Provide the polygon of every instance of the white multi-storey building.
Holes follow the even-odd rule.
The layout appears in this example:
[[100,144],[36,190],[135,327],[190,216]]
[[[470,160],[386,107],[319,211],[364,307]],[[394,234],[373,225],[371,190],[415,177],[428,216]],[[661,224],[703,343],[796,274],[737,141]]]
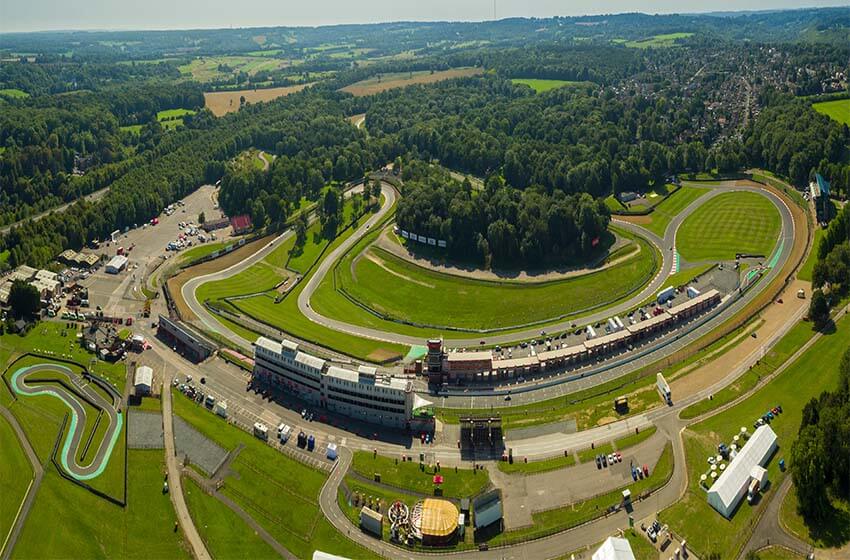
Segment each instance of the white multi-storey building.
[[285,387],[310,403],[358,420],[398,428],[407,428],[414,416],[414,410],[432,404],[416,395],[410,381],[378,373],[374,367],[360,366],[357,371],[330,365],[322,359],[298,350],[298,344],[287,340],[279,342],[260,336],[255,345],[255,356],[254,377],[273,386]]

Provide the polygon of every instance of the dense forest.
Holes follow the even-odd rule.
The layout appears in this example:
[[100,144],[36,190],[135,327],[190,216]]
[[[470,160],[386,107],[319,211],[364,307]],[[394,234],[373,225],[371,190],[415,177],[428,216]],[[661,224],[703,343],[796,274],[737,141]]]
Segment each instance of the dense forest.
[[[765,167],[803,189],[816,171],[830,179],[836,197],[846,196],[850,182],[850,130],[812,109],[809,94],[845,95],[850,49],[846,40],[850,9],[829,9],[743,15],[738,17],[626,15],[469,23],[403,23],[325,28],[22,34],[0,34],[0,225],[12,223],[66,202],[75,204],[38,222],[26,221],[0,238],[0,253],[10,251],[5,266],[46,264],[65,248],[76,248],[115,229],[143,222],[206,181],[222,179],[221,206],[228,214],[250,213],[257,227],[281,228],[296,206],[400,157],[404,162],[404,193],[398,208],[399,225],[447,240],[449,255],[493,264],[585,258],[609,222],[603,198],[626,191],[644,192],[662,185],[674,174],[734,174],[750,167]],[[204,90],[260,81],[266,86],[309,81],[317,83],[301,93],[267,103],[249,104],[236,113],[217,118],[204,108]],[[355,97],[338,90],[345,85],[386,74],[444,70],[459,66],[482,67],[483,75]],[[243,53],[249,61],[285,61],[274,70],[222,72],[203,83],[194,82],[185,65],[202,57]],[[827,250],[814,274],[821,286],[843,286],[846,236]],[[268,173],[226,164],[248,146],[277,155]],[[682,35],[662,48],[632,48],[627,42],[675,32]],[[160,124],[157,113],[171,108],[192,110],[176,127]],[[566,80],[560,87],[540,93],[513,78]],[[484,178],[483,189],[457,180],[443,168]],[[365,113],[365,129],[352,128],[348,116]],[[81,198],[102,189],[107,193],[95,202]]]
[[448,255],[454,259],[484,261],[500,267],[561,261],[566,258],[588,256],[599,243],[607,228],[610,218],[609,210],[603,202],[586,194],[567,195],[561,190],[550,195],[542,189],[518,190],[507,185],[494,175],[482,191],[475,191],[468,179],[461,182],[451,177],[447,171],[416,161],[405,163],[403,196],[398,203],[396,221],[402,230],[446,241]]

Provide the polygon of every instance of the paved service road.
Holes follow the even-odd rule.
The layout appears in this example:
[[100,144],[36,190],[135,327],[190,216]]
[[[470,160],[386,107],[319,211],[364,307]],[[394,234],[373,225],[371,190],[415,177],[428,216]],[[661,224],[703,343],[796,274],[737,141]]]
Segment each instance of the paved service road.
[[182,488],[181,472],[176,453],[173,426],[171,394],[171,383],[172,375],[168,373],[164,376],[162,392],[163,419],[165,454],[170,492],[169,492],[179,523],[183,530],[196,560],[211,560],[211,557],[190,515]]
[[48,395],[63,401],[71,410],[71,423],[61,451],[61,462],[65,471],[78,480],[90,480],[100,475],[106,467],[123,424],[123,417],[116,407],[117,403],[107,403],[100,394],[93,391],[86,391],[86,396],[95,403],[105,414],[101,421],[107,420],[109,424],[91,461],[85,466],[80,465],[76,459],[80,447],[86,444],[83,437],[87,420],[86,410],[82,404],[80,395],[70,391],[60,384],[40,385],[36,381],[32,384],[26,382],[28,377],[43,378],[45,373],[60,373],[74,384],[76,375],[67,367],[57,364],[40,364],[20,368],[12,375],[11,384],[16,393],[25,396]]

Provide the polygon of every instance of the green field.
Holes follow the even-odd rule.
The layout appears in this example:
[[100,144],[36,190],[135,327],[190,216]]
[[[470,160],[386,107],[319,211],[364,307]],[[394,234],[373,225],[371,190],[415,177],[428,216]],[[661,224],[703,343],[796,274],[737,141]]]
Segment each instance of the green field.
[[251,530],[233,530],[243,526],[243,521],[223,503],[208,495],[191,478],[183,477],[183,492],[194,523],[210,554],[215,558],[231,559],[242,558],[260,559],[277,557],[277,552]]
[[89,362],[95,356],[80,346],[76,339],[77,327],[67,328],[70,322],[41,322],[34,327],[23,337],[8,332],[0,336],[0,364],[7,363],[12,356],[16,356],[28,352],[52,352],[55,356],[71,360],[77,363],[85,365],[90,371],[103,377],[118,388],[119,392],[123,391],[126,379],[126,373],[125,364],[121,362],[110,363],[99,360],[93,365]]
[[802,266],[799,270],[797,276],[798,279],[811,282],[813,277],[813,268],[818,259],[818,248],[821,240],[824,236],[825,230],[817,226],[814,231],[813,240],[810,252],[807,258]]
[[842,99],[838,100],[815,103],[811,106],[818,112],[825,115],[838,122],[850,126],[850,99]]
[[[504,329],[581,313],[589,310],[613,304],[638,290],[652,278],[657,266],[654,250],[644,240],[639,240],[641,252],[607,269],[559,281],[529,283],[507,281],[499,282],[470,279],[431,271],[401,259],[380,248],[371,248],[359,258],[352,251],[338,266],[337,288],[343,290],[356,300],[391,318],[437,327],[448,326],[469,330],[482,329]],[[375,317],[362,310],[344,314],[350,322],[372,321]],[[316,311],[335,311],[326,307],[325,292],[317,292],[314,297]],[[358,306],[340,300],[338,305]],[[384,326],[397,330],[394,325],[384,322]]]
[[[58,399],[47,396],[36,396],[14,400],[5,383],[0,388],[0,403],[11,411],[21,425],[46,472],[31,511],[12,556],[26,558],[93,558],[110,557],[133,558],[189,558],[183,546],[182,535],[173,531],[175,516],[168,496],[162,493],[164,458],[161,450],[128,451],[128,465],[127,508],[122,508],[62,478],[49,460],[62,422],[68,408]],[[102,475],[88,482],[92,486],[117,498],[123,498],[125,440],[122,432],[107,468]],[[14,343],[16,352],[25,350],[25,341],[44,343],[42,335],[31,332],[27,338],[4,336],[0,339],[0,356],[6,368]],[[5,466],[14,454],[4,440],[2,446]],[[27,475],[27,470],[15,473],[13,479],[17,488]],[[18,362],[21,366],[37,362],[43,363],[45,359],[26,359]],[[6,505],[4,499],[2,511],[5,523]],[[3,475],[1,484],[10,479]]]
[[800,322],[793,327],[789,332],[760,359],[758,364],[754,366],[732,383],[712,395],[712,399],[705,399],[690,405],[680,412],[680,417],[686,419],[692,419],[726,404],[730,402],[754,388],[761,378],[768,375],[783,363],[809,340],[815,335],[810,323]]
[[21,99],[29,97],[29,93],[19,89],[13,88],[7,88],[3,89],[0,89],[0,97],[3,97],[13,99]]
[[125,509],[115,505],[60,477],[48,463],[38,495],[13,553],[16,558],[139,558],[189,558],[180,533],[173,530],[176,518],[168,495],[162,493],[163,477],[165,470],[163,451],[159,450],[130,450],[129,455],[128,505]]
[[[781,403],[784,412],[770,424],[778,437],[779,449],[767,466],[772,489],[778,487],[786,473],[781,473],[778,467],[779,458],[791,459],[788,454],[799,429],[803,405],[824,390],[832,390],[837,382],[838,367],[841,356],[850,344],[850,316],[838,322],[836,331],[820,338],[808,351],[768,384],[734,407],[688,428],[684,433],[689,479],[689,489],[682,500],[661,513],[661,519],[686,540],[697,556],[704,557],[713,551],[719,552],[721,558],[736,558],[739,549],[746,541],[748,527],[755,521],[757,508],[743,503],[730,520],[726,520],[708,505],[705,491],[699,485],[699,476],[707,470],[706,456],[716,453],[717,444],[730,439],[743,425],[751,429],[753,421],[771,407]],[[766,499],[761,502],[763,506],[771,496],[768,489]]]
[[[325,473],[292,459],[221,419],[173,390],[173,411],[206,436],[228,450],[244,445],[225,478],[221,491],[244,509],[278,541],[298,558],[308,558],[317,547],[324,551],[353,558],[372,558],[371,553],[355,544],[337,531],[324,517],[318,505],[318,495],[326,479]],[[201,503],[201,508],[192,510],[193,520],[204,527],[205,541],[219,543],[219,547],[230,547],[223,542],[233,537],[244,542],[244,546],[256,547],[244,533],[252,534],[250,529],[240,522],[235,525],[224,522],[220,508]]]
[[[437,472],[434,466],[426,464],[422,470],[418,461],[402,461],[364,451],[355,451],[351,469],[372,481],[374,474],[380,474],[382,484],[388,485],[422,494],[433,495],[433,477]],[[445,478],[441,486],[444,496],[456,498],[473,497],[484,491],[489,484],[489,477],[486,470],[458,469],[446,467],[438,472]]]
[[[258,320],[263,321],[295,336],[329,348],[337,349],[355,358],[371,361],[382,361],[404,357],[407,352],[407,347],[354,336],[324,327],[308,320],[298,310],[297,299],[309,274],[279,303],[274,303],[274,299],[267,294],[259,295],[234,302],[234,306]],[[234,295],[235,287],[211,282],[213,288],[203,291],[208,284],[201,285],[197,293],[199,301]],[[331,251],[351,235],[355,228],[347,228],[327,247],[326,251]],[[266,260],[273,258],[277,264],[287,258],[289,251],[274,251],[267,256]],[[266,273],[263,277],[263,281],[270,282],[272,276]],[[257,266],[252,266],[246,272],[253,270]],[[230,282],[233,278],[224,281]]]
[[695,33],[683,32],[662,34],[638,40],[632,41],[626,41],[620,40],[615,42],[621,43],[630,48],[667,48],[675,46],[683,39],[691,37]]
[[693,186],[686,185],[681,187],[658,204],[650,215],[650,222],[646,224],[640,224],[644,227],[659,236],[663,238],[667,227],[672,220],[688,206],[707,192],[705,189]]
[[0,455],[0,500],[0,548],[10,531],[33,477],[33,471],[25,452],[12,427],[5,418],[0,417],[0,447],[3,451]]
[[781,219],[778,211],[770,200],[759,194],[751,192],[729,192],[714,197],[700,206],[694,213],[684,220],[677,233],[676,247],[682,258],[694,262],[705,260],[731,260],[735,258],[736,253],[759,254],[769,257],[778,240],[781,227]]
[[542,93],[565,86],[586,85],[588,82],[581,82],[561,80],[551,79],[534,79],[517,78],[511,79],[511,83],[525,85],[530,87],[537,93]]
[[190,63],[178,67],[179,71],[186,77],[190,77],[199,82],[206,82],[218,80],[232,75],[237,72],[244,72],[250,75],[263,71],[275,71],[290,66],[290,62],[295,63],[299,62],[272,58],[264,51],[263,56],[217,56],[193,59]]
[[223,248],[231,243],[231,241],[218,241],[216,242],[211,242],[195,246],[180,253],[180,260],[181,264],[187,264],[207,256]]

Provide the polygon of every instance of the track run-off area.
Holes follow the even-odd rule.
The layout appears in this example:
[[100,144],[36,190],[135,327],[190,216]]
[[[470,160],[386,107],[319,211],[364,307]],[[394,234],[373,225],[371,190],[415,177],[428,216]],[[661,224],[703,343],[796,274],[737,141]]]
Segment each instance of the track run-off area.
[[[11,375],[10,383],[16,394],[25,398],[37,396],[47,396],[58,399],[68,407],[70,415],[70,424],[63,442],[60,454],[60,462],[65,472],[73,478],[83,481],[93,479],[101,475],[108,465],[114,447],[120,435],[124,420],[121,411],[115,407],[115,400],[111,403],[96,391],[81,385],[81,381],[69,367],[55,363],[42,363],[18,368]],[[99,442],[85,440],[86,425],[90,421],[98,423],[109,422]],[[79,464],[80,451],[87,445],[97,445],[96,450],[86,465]],[[86,408],[93,408],[98,411],[98,419],[90,419]],[[97,425],[92,430],[92,435],[97,431]]]

